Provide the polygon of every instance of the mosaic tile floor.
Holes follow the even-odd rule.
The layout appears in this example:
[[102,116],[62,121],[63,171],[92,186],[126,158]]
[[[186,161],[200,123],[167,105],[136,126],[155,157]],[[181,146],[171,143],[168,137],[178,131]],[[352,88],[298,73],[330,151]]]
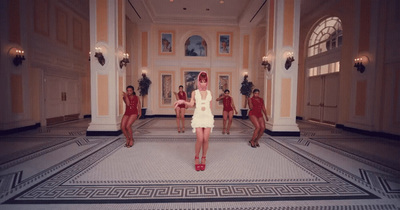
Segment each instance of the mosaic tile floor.
[[261,147],[254,149],[247,144],[252,131],[252,126],[249,120],[234,119],[230,135],[222,134],[222,119],[216,119],[216,125],[210,139],[206,170],[198,173],[194,169],[194,147],[195,137],[190,128],[190,119],[185,120],[186,132],[181,134],[176,131],[174,118],[151,118],[138,120],[134,125],[135,145],[131,148],[124,148],[125,139],[122,135],[115,137],[88,137],[84,135],[89,120],[81,120],[0,137],[0,209],[180,209],[400,209],[400,142],[347,132],[328,126],[299,121],[301,137],[272,137],[265,134],[260,141]]

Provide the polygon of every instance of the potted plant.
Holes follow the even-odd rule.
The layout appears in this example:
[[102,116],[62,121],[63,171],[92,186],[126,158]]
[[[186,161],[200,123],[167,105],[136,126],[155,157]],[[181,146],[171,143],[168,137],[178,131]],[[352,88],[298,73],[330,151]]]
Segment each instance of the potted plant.
[[144,107],[144,98],[147,94],[148,95],[149,88],[152,82],[151,81],[146,75],[145,73],[142,73],[142,78],[138,80],[139,85],[138,87],[139,95],[140,95],[142,99],[141,98],[142,104],[142,117],[140,118],[145,118],[145,116],[147,108]]
[[241,111],[242,119],[246,119],[247,118],[247,114],[248,110],[246,107],[247,107],[247,101],[250,96],[252,92],[253,87],[254,87],[253,83],[248,81],[248,75],[245,75],[242,83],[241,84],[240,92],[244,97],[245,95],[245,102],[243,108],[241,108]]

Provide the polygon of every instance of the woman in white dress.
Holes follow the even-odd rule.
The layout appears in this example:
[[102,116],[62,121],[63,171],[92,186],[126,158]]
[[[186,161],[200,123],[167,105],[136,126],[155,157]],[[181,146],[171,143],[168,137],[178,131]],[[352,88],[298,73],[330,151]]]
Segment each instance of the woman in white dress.
[[[205,166],[206,158],[209,142],[209,137],[212,130],[214,126],[214,117],[211,111],[211,104],[212,98],[211,91],[207,90],[208,80],[208,76],[206,72],[203,71],[199,73],[198,80],[198,89],[192,92],[190,103],[184,100],[178,100],[175,104],[175,108],[180,104],[185,104],[189,107],[196,105],[194,113],[192,120],[191,125],[193,129],[193,133],[196,133],[195,156],[195,171],[205,171]],[[199,160],[199,154],[202,149],[202,153],[201,162]]]

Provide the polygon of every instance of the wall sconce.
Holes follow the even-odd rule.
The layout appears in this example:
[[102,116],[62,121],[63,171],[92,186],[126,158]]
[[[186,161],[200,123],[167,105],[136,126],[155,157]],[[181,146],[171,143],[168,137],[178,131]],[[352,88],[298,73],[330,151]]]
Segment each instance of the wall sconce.
[[286,57],[285,68],[287,71],[291,66],[292,62],[296,60],[294,58],[293,56],[293,52],[287,52],[286,55],[287,59]]
[[96,50],[95,55],[95,57],[98,59],[99,63],[103,66],[105,63],[105,59],[101,51],[101,48],[99,47],[95,47],[95,52]]
[[147,72],[144,68],[142,71],[142,76],[146,76]]
[[266,69],[269,71],[271,70],[271,65],[268,61],[268,56],[263,56],[261,65],[265,67],[263,68]]
[[129,62],[129,54],[128,53],[124,53],[123,55],[123,59],[120,61],[120,65],[119,63],[121,70],[123,65],[124,66],[126,67],[126,66]]
[[365,69],[365,67],[362,62],[363,62],[363,58],[361,57],[354,59],[355,63],[354,66],[357,70],[358,71],[361,73],[364,73]]
[[18,66],[22,64],[22,61],[26,60],[25,59],[24,55],[24,51],[16,49],[15,52],[15,56],[13,60],[13,64],[16,66]]

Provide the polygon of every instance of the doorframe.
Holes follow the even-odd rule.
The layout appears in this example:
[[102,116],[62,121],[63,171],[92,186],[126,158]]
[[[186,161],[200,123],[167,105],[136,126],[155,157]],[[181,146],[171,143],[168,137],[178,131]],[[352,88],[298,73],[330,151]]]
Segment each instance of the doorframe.
[[[329,64],[332,63],[337,62],[341,63],[341,46],[323,53],[318,54],[314,56],[305,58],[304,67],[304,79],[305,83],[304,88],[304,106],[305,120],[311,120],[309,111],[308,107],[309,93],[309,69],[311,68]],[[339,88],[340,86],[340,74],[342,70],[341,65],[339,68],[339,72],[335,72],[335,74],[339,74]],[[340,110],[340,106],[338,105],[338,106],[337,112],[339,116]],[[340,91],[338,94],[338,104],[339,104],[340,96]],[[312,120],[313,122],[317,122],[318,121]],[[327,124],[323,122],[319,122],[325,124]],[[337,124],[337,122],[334,123]]]

